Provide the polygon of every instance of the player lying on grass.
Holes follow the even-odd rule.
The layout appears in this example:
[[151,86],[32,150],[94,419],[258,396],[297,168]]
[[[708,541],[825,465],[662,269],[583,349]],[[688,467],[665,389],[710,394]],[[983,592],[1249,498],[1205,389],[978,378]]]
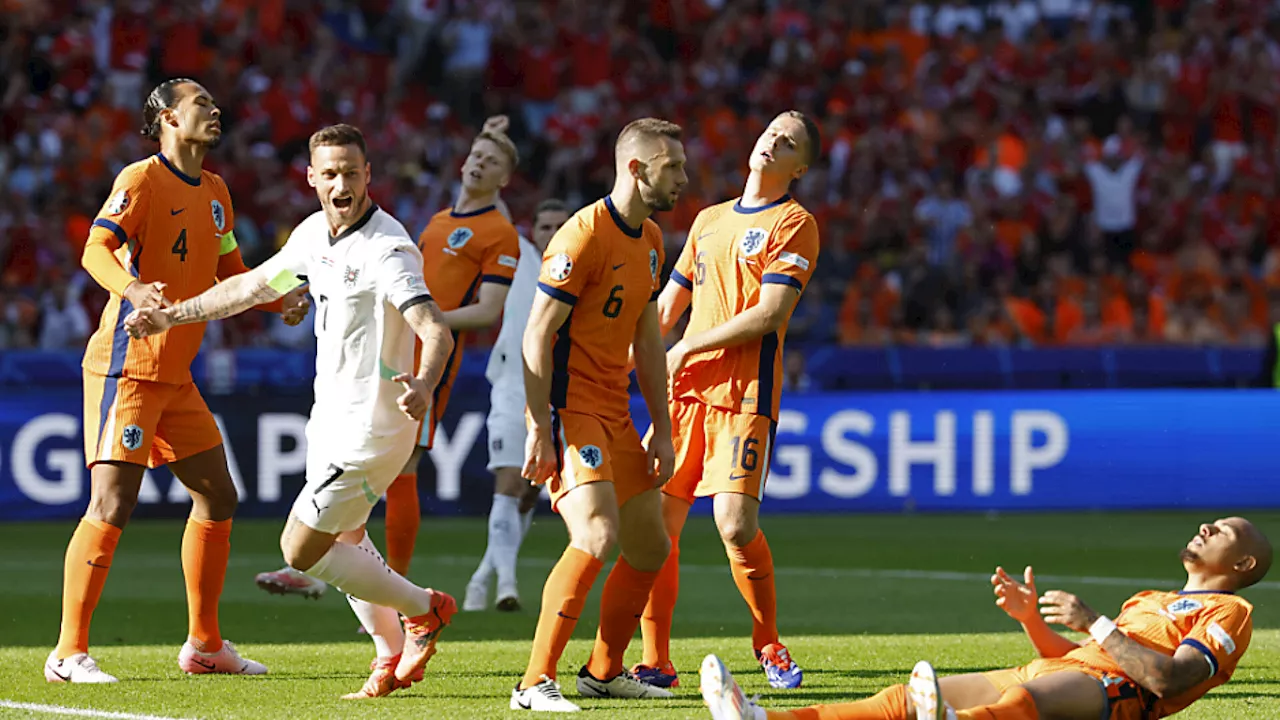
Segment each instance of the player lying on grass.
[[[1230,678],[1251,640],[1252,604],[1234,594],[1262,580],[1272,563],[1272,548],[1266,537],[1246,518],[1232,517],[1205,524],[1179,554],[1189,578],[1180,592],[1144,591],[1129,598],[1114,621],[1090,609],[1077,596],[1057,590],[1038,595],[1030,566],[1020,583],[998,567],[992,579],[997,605],[1019,622],[1041,657],[1022,667],[938,679],[928,662],[918,663],[908,684],[889,688],[874,696],[854,703],[818,706],[783,712],[766,711],[747,698],[717,656],[709,655],[702,664],[701,693],[716,720],[1082,720],[1149,720],[1176,714]],[[1079,644],[1051,630],[1051,623],[1091,635]]]

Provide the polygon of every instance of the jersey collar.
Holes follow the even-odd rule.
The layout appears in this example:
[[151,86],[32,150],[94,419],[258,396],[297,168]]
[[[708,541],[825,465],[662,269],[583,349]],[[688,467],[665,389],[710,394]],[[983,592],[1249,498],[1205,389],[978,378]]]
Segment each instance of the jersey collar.
[[156,155],[165,167],[185,183],[191,186],[197,187],[201,185],[201,179],[192,177],[184,173],[174,165],[161,153],[157,153]]
[[788,194],[784,194],[781,198],[765,205],[757,207],[746,207],[741,204],[741,198],[734,202],[733,210],[740,214],[754,214],[777,206],[789,201],[792,197]]
[[1178,595],[1189,595],[1212,594],[1236,595],[1236,593],[1232,591],[1219,590],[1182,590],[1177,592]]
[[364,227],[371,219],[378,209],[377,204],[371,202],[370,206],[364,215],[357,221],[337,236],[331,236],[329,240],[331,247]]
[[643,233],[643,228],[633,228],[627,224],[616,208],[610,196],[605,196],[604,202],[613,220],[619,229],[625,234],[633,238],[641,238]]
[[475,211],[464,213],[460,213],[451,208],[450,212],[450,216],[454,218],[468,218],[478,216],[496,209],[496,205],[490,205]]

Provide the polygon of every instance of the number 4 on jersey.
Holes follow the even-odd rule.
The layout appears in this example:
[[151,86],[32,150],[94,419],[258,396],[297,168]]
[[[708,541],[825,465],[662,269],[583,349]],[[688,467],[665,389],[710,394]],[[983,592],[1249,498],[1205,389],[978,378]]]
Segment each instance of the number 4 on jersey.
[[176,240],[172,247],[172,253],[180,256],[180,262],[185,262],[188,253],[187,242],[187,230],[184,228]]

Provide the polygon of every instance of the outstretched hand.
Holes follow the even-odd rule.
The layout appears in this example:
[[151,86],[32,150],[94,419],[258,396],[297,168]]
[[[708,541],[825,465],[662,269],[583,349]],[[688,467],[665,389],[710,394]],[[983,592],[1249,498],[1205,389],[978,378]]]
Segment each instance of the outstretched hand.
[[397,398],[397,403],[401,411],[412,420],[421,421],[425,415],[427,407],[427,399],[430,393],[424,381],[417,377],[406,373],[401,373],[390,379],[404,386],[405,392]]
[[284,323],[289,326],[296,326],[304,320],[310,307],[310,303],[307,297],[305,286],[294,290],[284,296],[283,300],[281,316]]
[[1039,615],[1037,606],[1038,596],[1032,566],[1026,566],[1021,582],[1011,576],[1001,567],[997,567],[991,578],[997,606],[1004,610],[1010,617],[1024,624],[1035,619]]
[[157,307],[135,309],[125,320],[125,329],[132,338],[138,339],[160,334],[170,329],[174,324],[171,316],[165,309]]

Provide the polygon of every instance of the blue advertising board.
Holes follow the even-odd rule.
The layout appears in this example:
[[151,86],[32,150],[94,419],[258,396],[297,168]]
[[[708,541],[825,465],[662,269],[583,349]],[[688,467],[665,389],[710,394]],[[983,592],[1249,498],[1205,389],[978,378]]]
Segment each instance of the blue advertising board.
[[[1280,421],[1280,393],[1273,391],[1177,391],[854,393],[792,395],[784,397],[765,500],[766,512],[860,512],[1280,507],[1280,445],[1275,440]],[[77,517],[88,502],[88,473],[83,466],[80,393],[68,390],[6,391],[0,398],[0,520]],[[241,493],[242,516],[283,516],[301,485],[305,454],[304,426],[310,403],[305,396],[210,396],[208,400],[226,437],[230,465]],[[493,483],[485,470],[487,393],[455,394],[432,453],[423,462],[421,479],[425,513],[487,513]],[[147,473],[137,515],[175,516],[185,514],[189,501],[180,485],[162,469]],[[647,423],[643,403],[636,398],[632,408],[642,429]]]

